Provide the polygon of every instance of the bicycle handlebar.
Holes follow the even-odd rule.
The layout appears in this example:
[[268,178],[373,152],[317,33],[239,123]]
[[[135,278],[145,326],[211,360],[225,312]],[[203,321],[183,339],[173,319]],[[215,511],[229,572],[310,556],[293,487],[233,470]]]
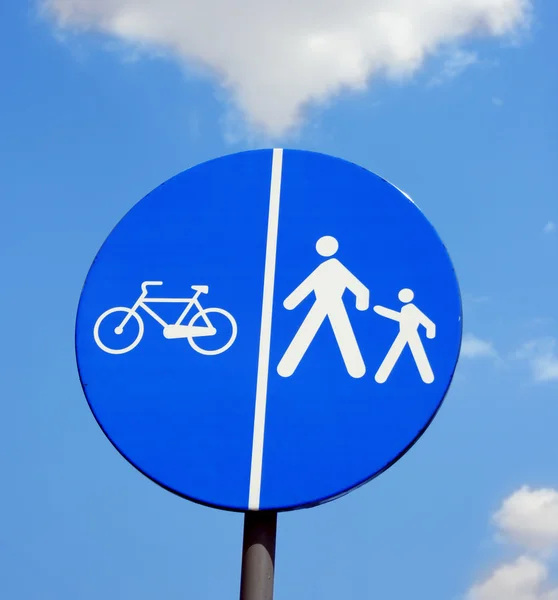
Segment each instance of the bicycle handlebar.
[[147,287],[150,286],[156,286],[163,285],[163,281],[146,281],[141,284],[141,288],[144,294],[147,294]]

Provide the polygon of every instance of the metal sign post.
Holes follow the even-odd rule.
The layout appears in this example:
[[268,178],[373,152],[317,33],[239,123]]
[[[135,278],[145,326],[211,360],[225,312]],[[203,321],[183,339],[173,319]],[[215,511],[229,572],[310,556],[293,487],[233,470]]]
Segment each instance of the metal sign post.
[[240,600],[272,600],[273,596],[275,563],[276,532],[277,524],[277,513],[272,511],[264,511],[260,512],[245,512],[240,593]]

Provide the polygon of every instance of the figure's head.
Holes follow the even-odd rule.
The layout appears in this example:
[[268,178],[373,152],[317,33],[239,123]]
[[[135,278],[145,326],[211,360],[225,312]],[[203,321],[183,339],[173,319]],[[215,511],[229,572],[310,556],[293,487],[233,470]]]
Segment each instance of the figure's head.
[[339,246],[337,241],[334,237],[330,236],[323,236],[317,241],[316,245],[316,249],[318,253],[322,256],[327,257],[333,256],[337,251]]
[[408,303],[412,301],[414,298],[414,292],[410,289],[406,288],[401,290],[400,291],[398,295],[399,300],[404,303]]

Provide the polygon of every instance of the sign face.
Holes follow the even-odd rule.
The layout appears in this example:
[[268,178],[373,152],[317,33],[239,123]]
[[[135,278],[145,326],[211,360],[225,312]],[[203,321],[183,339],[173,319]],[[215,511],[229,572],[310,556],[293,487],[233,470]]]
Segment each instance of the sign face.
[[426,429],[439,408],[452,379],[461,345],[462,317],[458,284],[449,256],[432,226],[408,197],[388,182],[356,165],[318,153],[275,149],[245,152],[210,161],[177,175],[146,196],[115,227],[96,257],[83,288],[76,325],[76,349],[80,376],[87,400],[100,426],[121,454],[146,476],[173,492],[200,503],[231,510],[284,510],[312,506],[334,498],[372,479],[400,458]]

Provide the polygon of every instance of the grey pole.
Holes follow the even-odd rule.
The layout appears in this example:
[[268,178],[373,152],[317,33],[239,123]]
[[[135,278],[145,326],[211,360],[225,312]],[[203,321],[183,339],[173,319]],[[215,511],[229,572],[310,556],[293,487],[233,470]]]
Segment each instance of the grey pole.
[[269,511],[245,512],[241,579],[240,600],[273,600],[276,535],[277,523],[277,513]]

